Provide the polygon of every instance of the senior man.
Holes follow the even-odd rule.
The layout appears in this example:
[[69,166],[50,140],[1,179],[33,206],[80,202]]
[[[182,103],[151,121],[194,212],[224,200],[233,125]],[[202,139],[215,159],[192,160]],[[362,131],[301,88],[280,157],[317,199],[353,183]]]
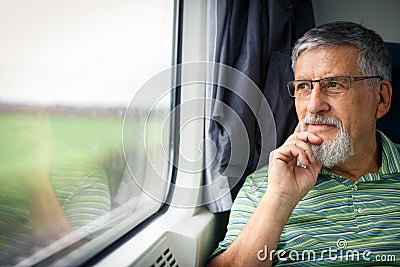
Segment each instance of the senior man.
[[376,130],[376,121],[389,111],[392,93],[391,81],[391,60],[382,38],[374,32],[358,24],[349,22],[333,22],[310,30],[298,41],[293,50],[292,58],[295,80],[287,84],[289,92],[294,98],[299,124],[295,131],[282,146],[271,152],[269,167],[257,171],[247,178],[233,206],[226,236],[212,256],[211,266],[292,266],[366,266],[392,264],[400,259],[400,147],[392,142],[382,133]]

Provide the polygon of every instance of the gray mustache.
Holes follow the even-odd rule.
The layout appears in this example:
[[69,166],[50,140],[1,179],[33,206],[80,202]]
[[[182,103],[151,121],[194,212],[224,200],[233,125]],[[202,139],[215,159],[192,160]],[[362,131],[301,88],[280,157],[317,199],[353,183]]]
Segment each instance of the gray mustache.
[[304,131],[306,125],[309,124],[319,123],[320,124],[325,124],[334,126],[340,129],[342,128],[342,123],[339,119],[332,117],[321,116],[315,115],[308,115],[302,120],[301,125],[301,130]]

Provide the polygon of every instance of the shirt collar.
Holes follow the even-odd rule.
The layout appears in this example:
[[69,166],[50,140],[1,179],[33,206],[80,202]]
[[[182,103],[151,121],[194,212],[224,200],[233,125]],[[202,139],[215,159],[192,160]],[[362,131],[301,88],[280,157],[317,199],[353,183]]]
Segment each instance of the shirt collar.
[[[363,182],[380,180],[386,177],[391,174],[400,173],[400,146],[394,143],[385,135],[381,131],[377,130],[378,135],[380,138],[382,146],[382,150],[381,154],[382,160],[382,164],[380,168],[377,173],[368,173],[362,176],[359,180]],[[347,180],[347,179],[337,174],[332,173],[322,168],[320,172],[320,176],[327,176],[335,178],[341,180]]]

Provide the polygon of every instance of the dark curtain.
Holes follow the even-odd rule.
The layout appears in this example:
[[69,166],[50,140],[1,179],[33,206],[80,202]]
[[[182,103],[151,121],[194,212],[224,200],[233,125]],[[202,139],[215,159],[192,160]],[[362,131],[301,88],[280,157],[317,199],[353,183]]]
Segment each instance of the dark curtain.
[[377,121],[377,128],[390,138],[394,142],[400,144],[400,126],[398,122],[400,121],[400,44],[396,43],[389,43],[390,42],[386,43],[387,50],[388,49],[392,59],[392,82],[391,80],[392,88],[392,100],[390,109],[388,113]]
[[[294,109],[294,102],[287,92],[285,83],[293,79],[290,55],[294,42],[306,31],[314,26],[314,18],[311,0],[246,0],[228,0],[223,4],[226,9],[223,25],[218,25],[220,33],[215,53],[216,57],[215,61],[228,65],[241,71],[256,83],[267,100],[274,116],[276,131],[276,145],[280,146],[293,131],[297,123],[297,119]],[[214,179],[225,172],[232,160],[231,145],[232,136],[227,135],[224,125],[230,125],[230,135],[235,134],[234,128],[238,121],[230,121],[230,116],[224,116],[224,105],[230,106],[241,119],[245,126],[249,140],[250,152],[248,162],[243,162],[244,173],[237,174],[233,173],[225,174],[232,189],[230,197],[234,199],[246,176],[267,163],[267,158],[260,158],[261,149],[260,128],[255,116],[243,100],[233,92],[222,87],[216,86],[213,89],[212,97],[217,100],[213,107],[209,131],[209,135],[216,145],[216,156],[211,168],[213,170],[206,178],[206,182],[210,183]],[[226,205],[220,205],[218,200],[208,205],[209,209],[214,212],[226,211]],[[246,94],[244,87],[241,95]]]

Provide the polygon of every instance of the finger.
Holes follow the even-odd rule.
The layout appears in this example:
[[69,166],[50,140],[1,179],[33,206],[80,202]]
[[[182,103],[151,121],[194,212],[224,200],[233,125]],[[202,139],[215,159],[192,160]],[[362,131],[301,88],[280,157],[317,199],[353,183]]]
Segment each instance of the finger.
[[287,145],[283,146],[275,151],[274,156],[275,160],[281,160],[289,164],[291,160],[296,165],[298,160],[302,165],[308,166],[310,163],[308,159],[308,157],[305,151],[301,148],[293,144],[294,145]]
[[315,133],[307,132],[306,131],[304,132],[296,133],[295,138],[296,138],[303,141],[304,142],[308,143],[308,142],[312,144],[319,145],[323,142],[323,139],[317,135],[313,134]]
[[300,131],[301,126],[300,128],[301,124],[301,123],[299,122],[296,127],[294,131],[294,133],[299,133]]
[[317,177],[322,167],[322,164],[320,162],[316,161],[315,162],[307,166],[306,167],[308,171],[312,174],[312,177]]
[[315,161],[313,154],[313,152],[311,148],[309,143],[305,143],[304,141],[297,139],[292,141],[294,142],[293,144],[298,147],[302,149],[306,154],[309,162],[312,163]]
[[[311,163],[314,162],[314,158],[313,153],[309,144],[303,141],[304,140],[297,139],[295,134],[287,139],[285,143],[283,146],[296,146],[301,149],[306,153],[307,160]],[[271,163],[271,158],[272,152],[270,155],[270,161]]]
[[307,143],[302,140],[296,138],[297,134],[293,134],[285,143],[285,145],[294,145],[303,149],[307,155],[308,160],[310,163],[314,162],[314,159],[312,150],[309,144],[310,143]]
[[271,167],[274,161],[275,157],[275,150],[274,150],[270,152],[269,157],[269,166]]
[[285,144],[290,142],[291,141],[299,139],[297,137],[297,135],[298,133],[295,132],[289,136],[285,142]]

